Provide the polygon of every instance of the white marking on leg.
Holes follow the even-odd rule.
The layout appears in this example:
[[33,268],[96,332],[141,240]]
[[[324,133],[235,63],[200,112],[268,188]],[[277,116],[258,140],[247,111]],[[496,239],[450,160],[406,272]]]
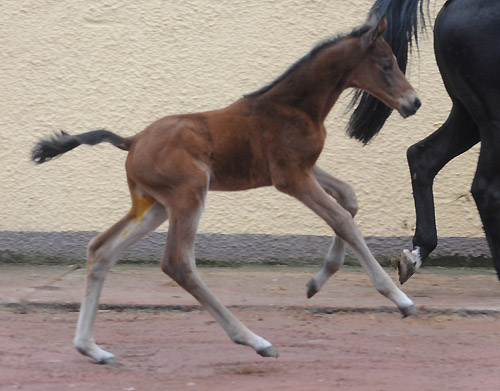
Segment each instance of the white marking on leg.
[[[361,264],[371,279],[376,289],[382,294],[394,302],[403,313],[410,314],[414,311],[407,311],[408,307],[413,308],[413,303],[396,285],[372,255],[359,229],[348,212],[330,198],[315,179],[309,176],[303,178],[302,186],[299,191],[295,190],[292,194],[309,207],[327,222],[334,230],[344,240],[350,245]],[[288,190],[289,187],[283,187],[283,190]]]
[[420,255],[420,247],[416,247],[413,251],[407,250],[408,249],[403,250],[403,255],[407,257],[413,264],[415,266],[415,270],[417,270],[421,267],[422,263],[422,261]]
[[375,288],[383,295],[395,303],[400,310],[408,307],[413,306],[413,301],[409,299],[407,295],[400,290],[389,276],[372,255],[363,239],[360,250],[353,248],[353,249],[362,266],[369,276],[373,283]]
[[[73,342],[76,349],[81,353],[92,358],[99,363],[107,363],[115,359],[113,354],[102,349],[95,343],[93,336],[93,328],[97,312],[98,302],[105,276],[104,275],[99,279],[87,283],[89,290],[81,304],[76,333]],[[87,277],[88,280],[93,277]]]
[[[93,336],[93,330],[98,308],[100,294],[108,271],[118,259],[121,253],[140,238],[161,224],[167,217],[165,210],[162,205],[156,204],[146,212],[140,222],[131,222],[127,217],[104,233],[93,239],[89,245],[89,268],[87,272],[85,295],[81,305],[74,341],[74,346],[79,352],[92,358],[100,363],[114,363],[114,356],[96,345]],[[125,222],[126,226],[120,226]]]

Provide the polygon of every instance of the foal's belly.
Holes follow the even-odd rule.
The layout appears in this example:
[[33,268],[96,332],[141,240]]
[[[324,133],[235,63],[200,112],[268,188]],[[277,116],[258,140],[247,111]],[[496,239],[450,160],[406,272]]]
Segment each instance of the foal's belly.
[[245,148],[232,148],[221,155],[213,157],[212,161],[210,177],[210,190],[232,191],[245,190],[264,186],[268,186],[272,184],[267,161],[258,157],[254,154],[249,146]]

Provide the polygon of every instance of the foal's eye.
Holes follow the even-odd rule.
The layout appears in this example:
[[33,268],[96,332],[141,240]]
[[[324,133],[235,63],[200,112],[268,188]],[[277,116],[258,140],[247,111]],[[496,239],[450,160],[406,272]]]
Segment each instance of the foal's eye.
[[381,65],[384,72],[387,72],[392,70],[393,68],[393,64],[391,63],[382,63]]

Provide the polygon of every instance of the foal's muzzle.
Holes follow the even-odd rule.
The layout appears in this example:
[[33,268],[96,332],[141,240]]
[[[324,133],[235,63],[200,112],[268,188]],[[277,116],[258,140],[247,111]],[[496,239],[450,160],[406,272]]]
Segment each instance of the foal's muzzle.
[[413,92],[407,94],[402,98],[400,100],[400,104],[398,110],[402,117],[406,118],[416,113],[421,106],[421,102],[417,95]]

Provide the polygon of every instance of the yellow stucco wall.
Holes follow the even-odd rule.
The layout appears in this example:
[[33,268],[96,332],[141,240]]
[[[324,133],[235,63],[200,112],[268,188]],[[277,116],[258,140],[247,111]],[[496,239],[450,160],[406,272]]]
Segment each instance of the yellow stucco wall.
[[[38,167],[29,161],[30,148],[38,138],[59,130],[77,133],[104,127],[125,136],[138,132],[152,121],[164,115],[220,108],[273,80],[320,40],[363,23],[373,0],[258,0],[187,0],[109,1],[85,0],[2,0],[0,7],[0,83],[2,90],[0,97],[0,181],[2,200],[0,230],[22,231],[104,230],[129,210],[129,199],[123,167],[126,154],[106,144],[91,148],[81,147],[50,163]],[[393,115],[379,136],[366,147],[345,137],[347,93],[343,97],[327,119],[328,139],[320,164],[331,173],[352,183],[356,188],[360,205],[357,221],[366,236],[411,236],[414,228],[414,212],[405,148],[424,137],[443,123],[449,112],[450,102],[443,88],[432,53],[432,34],[428,29],[428,38],[423,40],[419,59],[415,56],[411,66],[410,80],[422,98],[423,106],[417,115],[406,120]],[[210,193],[199,232],[329,235],[330,230],[325,223],[296,201],[270,188],[238,193]],[[451,163],[438,177],[435,189],[439,236],[484,236],[469,190],[478,153],[476,148]],[[442,2],[431,3],[431,16],[435,16]]]

